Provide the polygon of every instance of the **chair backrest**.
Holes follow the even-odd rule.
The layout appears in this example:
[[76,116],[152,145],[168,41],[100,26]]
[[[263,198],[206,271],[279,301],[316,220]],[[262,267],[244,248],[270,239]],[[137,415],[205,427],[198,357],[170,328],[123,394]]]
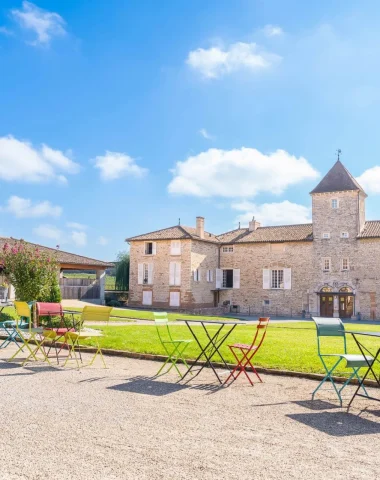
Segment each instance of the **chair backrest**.
[[161,343],[165,341],[173,341],[173,340],[170,333],[168,322],[168,316],[167,312],[153,312],[154,317],[155,321],[155,324],[159,338],[161,342]]
[[38,302],[37,301],[36,306],[37,317],[44,316],[60,316],[60,318],[63,314],[63,309],[61,304],[59,303],[42,302]]
[[97,322],[97,321],[102,322],[106,322],[108,323],[110,318],[113,307],[93,306],[84,306],[81,317],[81,324],[86,321]]
[[338,337],[343,338],[344,347],[344,351],[346,354],[346,339],[344,326],[340,318],[336,318],[312,317],[317,329],[317,334],[318,354],[321,355],[320,342],[320,337]]
[[19,326],[20,322],[20,320],[26,319],[29,325],[30,329],[32,325],[32,318],[31,309],[27,302],[19,301],[14,301],[14,305],[17,315],[16,322],[16,326]]
[[266,335],[267,328],[269,324],[270,318],[271,317],[259,317],[258,323],[256,329],[256,330],[251,346],[255,346],[256,347],[256,351],[259,349],[263,342]]

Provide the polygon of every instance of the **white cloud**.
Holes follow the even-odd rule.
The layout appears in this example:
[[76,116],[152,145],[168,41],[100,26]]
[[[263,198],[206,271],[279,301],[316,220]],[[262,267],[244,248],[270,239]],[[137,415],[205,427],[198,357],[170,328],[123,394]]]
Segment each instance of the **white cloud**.
[[122,153],[106,151],[105,156],[97,156],[95,159],[95,168],[100,169],[100,175],[103,180],[114,180],[125,176],[142,177],[148,173],[148,169],[141,167],[137,165],[135,159],[126,154]]
[[278,26],[267,24],[262,30],[264,34],[268,37],[280,36],[284,33],[282,28]]
[[78,246],[85,246],[87,243],[87,235],[85,232],[81,231],[73,231],[71,234],[71,239],[74,244]]
[[47,224],[43,224],[33,229],[33,232],[37,235],[41,237],[53,240],[59,241],[61,240],[63,236],[63,232],[58,228],[52,225]]
[[8,200],[7,205],[1,209],[3,210],[12,213],[15,217],[20,218],[28,218],[50,216],[55,217],[59,217],[62,212],[62,207],[53,205],[48,201],[39,202],[33,203],[32,200],[16,196],[11,196]]
[[205,78],[216,78],[229,73],[242,69],[246,69],[255,72],[268,68],[281,59],[278,55],[266,52],[254,43],[247,43],[239,42],[232,44],[226,48],[215,46],[208,49],[199,48],[189,52],[186,62],[190,67],[197,71]]
[[71,228],[75,230],[86,230],[87,228],[87,226],[83,224],[75,222],[67,222],[66,225],[69,228]]
[[233,204],[232,208],[239,211],[245,212],[237,216],[236,222],[241,222],[242,225],[247,225],[253,216],[264,226],[275,225],[300,224],[311,222],[311,208],[285,200],[285,201],[277,203],[266,203],[259,205],[246,201]]
[[363,174],[356,178],[361,187],[368,193],[375,194],[380,194],[380,166],[375,166],[370,168],[363,172]]
[[0,137],[0,180],[26,182],[30,183],[37,182],[42,182],[54,180],[62,183],[66,182],[66,178],[61,172],[72,174],[79,172],[79,165],[73,162],[69,157],[58,150],[54,150],[48,146],[43,144],[39,149],[34,147],[31,143],[19,140],[11,136]]
[[14,34],[11,30],[4,26],[1,26],[0,29],[0,34],[2,34],[8,36],[13,36]]
[[100,236],[97,241],[97,245],[98,244],[102,246],[104,246],[108,244],[108,239],[106,237],[102,236]]
[[242,197],[249,198],[261,192],[269,192],[275,194],[280,194],[288,187],[306,180],[316,180],[320,174],[302,157],[296,157],[283,150],[278,150],[270,154],[264,154],[254,148],[244,148],[231,150],[210,149],[197,155],[188,157],[185,161],[177,162],[173,171],[174,177],[168,187],[168,192],[176,194],[186,194],[201,197],[217,196],[235,198]]
[[205,128],[203,128],[199,130],[199,134],[203,137],[208,140],[215,140],[215,137],[208,132]]
[[53,36],[61,36],[66,34],[65,25],[66,24],[64,20],[59,14],[41,9],[31,2],[23,1],[21,9],[14,9],[10,11],[13,17],[23,29],[31,31],[36,34],[36,39],[29,43],[34,46],[43,45],[48,46]]

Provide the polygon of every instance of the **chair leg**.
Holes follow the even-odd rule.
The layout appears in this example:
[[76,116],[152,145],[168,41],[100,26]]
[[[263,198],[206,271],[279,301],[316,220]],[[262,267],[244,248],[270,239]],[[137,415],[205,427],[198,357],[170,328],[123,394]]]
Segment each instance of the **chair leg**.
[[342,405],[342,399],[340,393],[337,388],[334,381],[331,376],[332,373],[342,360],[342,358],[339,358],[338,360],[331,369],[328,369],[328,368],[322,358],[321,359],[322,363],[326,371],[326,375],[317,387],[312,394],[312,400],[314,400],[315,395],[317,392],[327,380],[330,380],[337,395],[340,402],[341,407]]

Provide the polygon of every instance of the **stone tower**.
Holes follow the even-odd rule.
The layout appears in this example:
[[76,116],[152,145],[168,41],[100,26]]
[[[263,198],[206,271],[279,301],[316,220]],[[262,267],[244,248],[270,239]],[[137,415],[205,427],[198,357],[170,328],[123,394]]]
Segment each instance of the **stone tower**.
[[313,289],[314,297],[310,305],[311,309],[318,312],[321,316],[350,317],[355,313],[355,300],[356,282],[355,271],[357,255],[357,237],[364,227],[365,219],[365,199],[367,195],[354,178],[339,160],[338,160],[322,180],[312,191],[313,246],[314,284]]

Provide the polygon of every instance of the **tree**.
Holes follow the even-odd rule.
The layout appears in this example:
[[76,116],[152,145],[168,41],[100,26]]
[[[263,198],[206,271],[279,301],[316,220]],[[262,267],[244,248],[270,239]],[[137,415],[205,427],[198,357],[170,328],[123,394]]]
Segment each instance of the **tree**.
[[116,266],[116,277],[115,286],[116,290],[127,291],[129,290],[129,281],[130,261],[130,257],[128,252],[120,252],[117,257]]
[[8,280],[14,287],[17,300],[29,302],[35,300],[48,297],[57,283],[57,278],[59,269],[56,254],[49,254],[21,240],[10,245],[6,243],[0,251],[0,263]]

